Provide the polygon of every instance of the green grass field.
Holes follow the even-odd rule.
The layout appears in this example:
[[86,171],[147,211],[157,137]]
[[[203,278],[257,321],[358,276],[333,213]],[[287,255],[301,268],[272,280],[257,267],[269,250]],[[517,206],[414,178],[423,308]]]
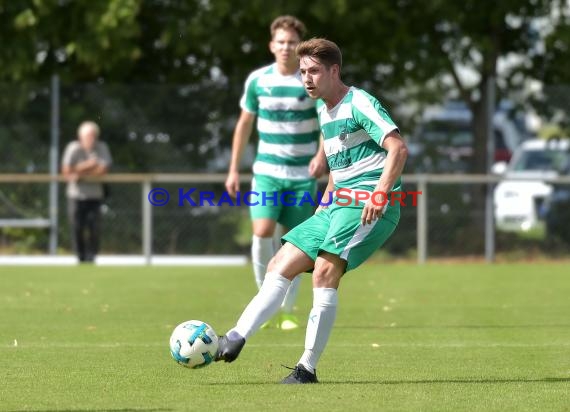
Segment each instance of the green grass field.
[[[217,410],[225,411],[290,410],[330,411],[334,410],[535,411],[570,410],[570,271],[567,264],[430,264],[422,267],[408,264],[370,264],[348,274],[341,285],[337,321],[328,346],[318,367],[319,385],[286,386],[275,384],[289,372],[280,365],[294,365],[303,351],[304,331],[263,330],[250,339],[239,360],[231,364],[214,364],[202,370],[187,370],[171,360],[167,340],[173,327],[184,320],[199,319],[210,323],[221,334],[231,327],[255,291],[251,268],[90,267],[0,267],[0,410],[124,411]],[[310,309],[311,291],[309,275],[305,275],[298,302],[298,315],[305,319]]]

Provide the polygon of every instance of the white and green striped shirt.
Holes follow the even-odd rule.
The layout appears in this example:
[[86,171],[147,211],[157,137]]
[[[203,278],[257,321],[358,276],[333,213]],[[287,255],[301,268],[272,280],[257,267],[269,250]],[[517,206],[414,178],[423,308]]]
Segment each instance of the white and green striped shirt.
[[257,115],[257,127],[259,138],[256,158],[253,167],[254,174],[268,175],[276,178],[298,180],[310,178],[308,167],[310,161],[317,151],[319,139],[319,131],[315,101],[308,97],[302,83],[301,77],[299,72],[293,75],[281,75],[277,70],[276,63],[261,68],[250,74],[245,83],[245,91],[240,101],[240,105],[242,109]]
[[[377,99],[361,89],[350,87],[349,91],[341,101],[331,110],[327,110],[326,105],[320,102],[318,110],[319,122],[324,140],[324,147],[328,162],[336,189],[341,188],[368,190],[373,190],[381,175],[386,161],[387,151],[381,146],[386,135],[397,128],[387,112]],[[392,189],[396,190],[401,185],[399,178]]]

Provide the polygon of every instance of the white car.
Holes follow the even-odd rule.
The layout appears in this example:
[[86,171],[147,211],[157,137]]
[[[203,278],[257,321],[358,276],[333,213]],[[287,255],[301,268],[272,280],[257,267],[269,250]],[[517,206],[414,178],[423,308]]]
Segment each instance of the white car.
[[526,231],[541,226],[540,209],[543,202],[552,192],[552,186],[543,180],[558,176],[559,172],[570,159],[570,139],[554,140],[532,139],[524,142],[517,148],[504,174],[504,179],[496,186],[494,194],[495,218],[497,229],[508,231]]

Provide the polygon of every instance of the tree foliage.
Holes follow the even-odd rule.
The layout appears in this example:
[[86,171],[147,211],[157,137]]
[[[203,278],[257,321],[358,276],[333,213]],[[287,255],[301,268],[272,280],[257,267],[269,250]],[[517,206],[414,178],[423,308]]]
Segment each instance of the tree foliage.
[[71,81],[86,81],[100,75],[119,77],[129,71],[136,62],[141,52],[137,39],[140,35],[140,27],[137,20],[142,2],[138,0],[118,0],[100,1],[78,0],[29,0],[17,1],[3,0],[0,4],[0,38],[4,47],[0,48],[0,57],[2,64],[0,71],[0,78],[6,80],[24,81],[44,79],[55,73]]
[[462,99],[472,109],[476,139],[474,171],[485,171],[486,84],[491,79],[496,79],[498,97],[518,97],[530,78],[551,82],[568,82],[567,59],[570,32],[567,15],[568,4],[562,0],[522,0],[480,1],[428,0],[420,2],[409,0],[314,0],[310,2],[298,0],[278,0],[269,2],[262,0],[114,0],[102,1],[80,0],[0,0],[0,81],[39,82],[57,73],[67,85],[80,82],[202,84],[213,82],[227,89],[227,99],[236,102],[246,75],[254,68],[272,60],[267,48],[269,37],[268,24],[279,14],[295,14],[307,24],[310,36],[326,37],[337,42],[343,50],[345,63],[343,74],[347,82],[371,89],[395,108],[423,101],[442,101],[451,97]]

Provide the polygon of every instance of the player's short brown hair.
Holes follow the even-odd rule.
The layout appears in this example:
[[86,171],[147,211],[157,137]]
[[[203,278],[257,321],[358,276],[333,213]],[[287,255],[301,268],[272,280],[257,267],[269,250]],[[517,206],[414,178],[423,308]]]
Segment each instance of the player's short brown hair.
[[303,38],[306,32],[306,28],[303,22],[302,22],[297,18],[293,16],[289,15],[285,15],[275,18],[271,24],[270,29],[272,39],[278,29],[295,30],[301,39]]
[[322,64],[329,68],[333,65],[338,65],[340,70],[342,67],[342,55],[338,46],[333,42],[323,38],[313,38],[309,40],[301,42],[296,48],[296,54],[299,59],[306,56],[317,59]]

